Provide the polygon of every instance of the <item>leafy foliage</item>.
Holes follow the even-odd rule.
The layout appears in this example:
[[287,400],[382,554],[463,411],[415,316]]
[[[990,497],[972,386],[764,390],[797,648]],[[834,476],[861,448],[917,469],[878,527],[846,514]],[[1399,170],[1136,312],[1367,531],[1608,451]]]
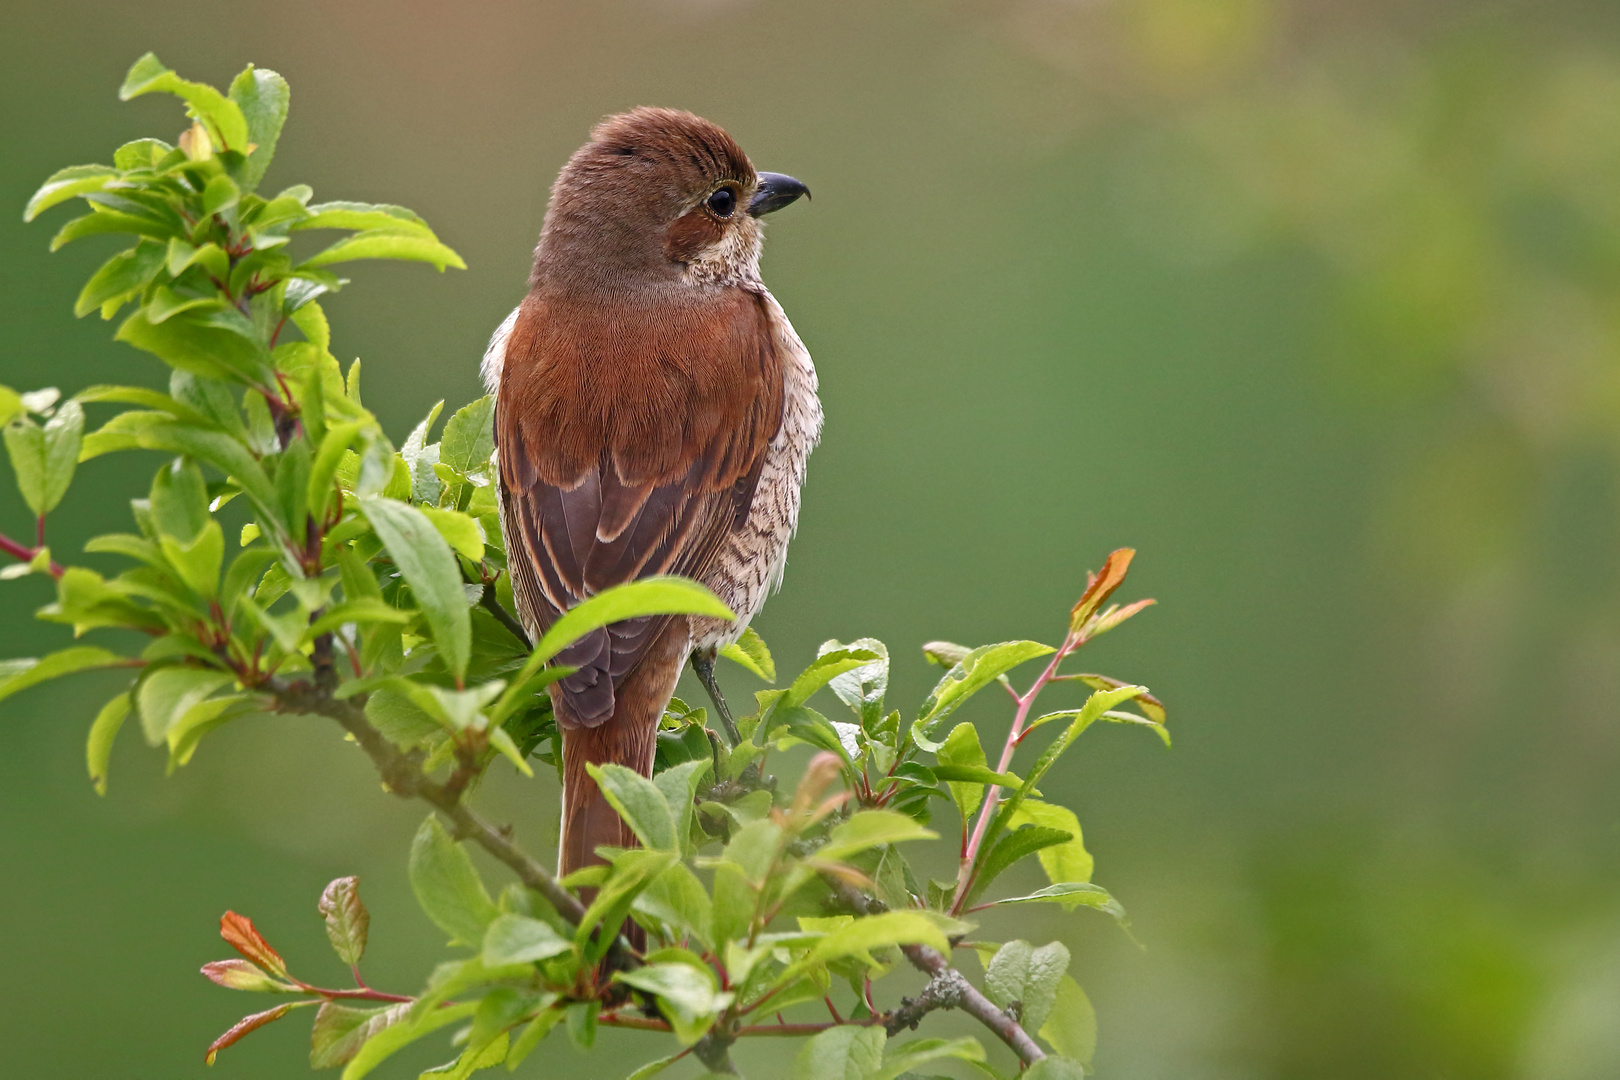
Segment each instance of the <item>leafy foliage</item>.
[[[485,397],[451,413],[433,442],[442,402],[396,448],[361,401],[361,364],[339,365],[319,298],[345,285],[328,267],[371,257],[463,265],[415,213],[388,204],[316,203],[307,185],[260,195],[291,97],[279,75],[249,67],[224,92],[179,77],[149,54],[132,67],[120,96],[167,92],[184,100],[193,122],[174,144],[143,138],[117,149],[111,165],[76,166],[51,176],[27,205],[30,218],[75,198],[88,207],[51,244],[119,234],[127,241],[87,282],[75,310],[125,316],[114,335],[167,365],[167,392],[127,385],[0,394],[6,449],[36,528],[32,546],[0,536],[18,574],[50,574],[58,595],[39,615],[124,648],[82,645],[0,667],[0,699],[70,672],[114,668],[129,676],[92,723],[86,756],[92,783],[104,793],[111,747],[129,716],[178,769],[218,727],[251,712],[310,712],[337,720],[377,764],[390,791],[434,806],[409,849],[408,876],[420,906],[456,950],[413,996],[374,991],[359,976],[372,925],[354,877],[333,880],[317,904],[335,953],[355,974],[354,988],[328,989],[300,979],[247,918],[227,912],[220,933],[240,956],[204,966],[205,976],[228,989],[294,997],[243,1019],[207,1048],[207,1058],[298,1008],[314,1008],[310,1064],[357,1080],[404,1046],[455,1023],[456,1059],[429,1076],[519,1064],[557,1026],[585,1048],[607,1027],[667,1030],[678,1047],[633,1074],[642,1078],[691,1053],[714,1072],[730,1071],[726,1048],[745,1035],[807,1035],[793,1075],[889,1080],[949,1058],[998,1074],[977,1038],[893,1040],[933,1008],[964,1007],[1045,1076],[1079,1075],[1095,1040],[1095,1020],[1061,943],[993,945],[981,993],[948,964],[979,910],[1030,901],[1124,912],[1098,884],[1073,810],[1041,799],[1037,785],[1096,720],[1164,728],[1164,707],[1141,687],[1094,675],[1060,675],[1062,661],[1151,602],[1103,607],[1125,577],[1132,552],[1114,552],[1073,610],[1063,642],[924,647],[945,674],[914,711],[889,703],[890,650],[874,638],[830,642],[784,687],[761,690],[735,745],[707,726],[707,710],[673,700],[661,724],[654,775],[606,764],[591,775],[640,843],[560,882],[468,807],[464,797],[500,756],[531,777],[530,759],[556,764],[560,742],[544,688],[569,670],[551,662],[569,642],[617,620],[674,612],[730,618],[725,605],[693,581],[659,577],[600,593],[564,615],[535,643],[514,617],[491,466],[493,402]],[[52,561],[44,528],[83,459],[149,450],[163,456],[148,492],[133,501],[133,531],[97,537],[85,549],[128,564],[113,576]],[[961,834],[956,880],[920,882],[905,852],[941,839],[930,824],[938,800],[955,806]],[[1013,696],[1016,712],[994,769],[975,722],[946,723],[980,692],[999,684]],[[924,996],[881,1009],[871,990],[903,957],[932,976]],[[1004,872],[1034,856],[1052,884],[1031,894],[982,900]],[[723,654],[768,683],[777,678],[769,647],[750,629]],[[1078,707],[1030,718],[1037,695],[1057,681],[1090,691]],[[467,853],[472,838],[519,878],[492,891]],[[797,745],[815,752],[789,792],[764,770]],[[1050,723],[1045,748],[1012,772],[1022,741]],[[1022,694],[1009,676],[1037,658],[1046,666]],[[348,234],[306,249],[304,234],[327,229]],[[829,1019],[786,1022],[794,1009],[827,1010]],[[86,409],[117,408],[86,435]]]

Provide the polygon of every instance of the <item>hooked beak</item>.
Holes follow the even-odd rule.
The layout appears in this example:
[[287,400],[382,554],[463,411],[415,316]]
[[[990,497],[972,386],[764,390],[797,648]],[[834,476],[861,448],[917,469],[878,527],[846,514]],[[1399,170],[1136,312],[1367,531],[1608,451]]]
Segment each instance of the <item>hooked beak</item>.
[[748,207],[748,214],[757,218],[786,206],[803,196],[810,197],[809,189],[799,180],[783,174],[768,172],[759,172],[757,190]]

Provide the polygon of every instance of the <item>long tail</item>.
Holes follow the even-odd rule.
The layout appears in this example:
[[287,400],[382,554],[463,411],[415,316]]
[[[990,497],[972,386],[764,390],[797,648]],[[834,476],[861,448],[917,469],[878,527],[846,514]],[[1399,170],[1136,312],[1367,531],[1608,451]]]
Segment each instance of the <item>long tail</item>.
[[586,764],[616,763],[650,776],[652,771],[658,721],[664,703],[656,702],[656,711],[637,708],[634,715],[628,715],[630,702],[621,699],[613,717],[597,727],[563,731],[563,805],[558,875],[565,875],[583,867],[604,861],[595,853],[598,846],[632,847],[636,845],[636,838],[602,794],[586,770]]

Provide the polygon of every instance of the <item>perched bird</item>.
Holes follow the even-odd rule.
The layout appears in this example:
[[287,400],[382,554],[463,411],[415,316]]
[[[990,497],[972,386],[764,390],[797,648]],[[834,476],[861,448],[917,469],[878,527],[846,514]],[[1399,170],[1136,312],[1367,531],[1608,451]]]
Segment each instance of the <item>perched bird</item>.
[[526,298],[495,332],[483,361],[483,377],[496,400],[495,427],[501,517],[516,604],[529,634],[538,636],[568,608],[611,586],[652,575],[678,574],[703,582],[738,614],[735,622],[683,616],[626,620],[593,633],[558,657],[579,670],[549,688],[563,744],[564,784],[559,870],[564,874],[599,860],[598,845],[632,846],[635,840],[585,771],[587,763],[618,763],[651,775],[658,723],[689,655],[711,691],[713,652],[739,635],[781,578],[810,454],[823,422],[809,353],[759,276],[763,216],[809,192],[790,176],[758,171],[725,130],[688,112],[642,107],[603,121],[563,168],[552,189]]

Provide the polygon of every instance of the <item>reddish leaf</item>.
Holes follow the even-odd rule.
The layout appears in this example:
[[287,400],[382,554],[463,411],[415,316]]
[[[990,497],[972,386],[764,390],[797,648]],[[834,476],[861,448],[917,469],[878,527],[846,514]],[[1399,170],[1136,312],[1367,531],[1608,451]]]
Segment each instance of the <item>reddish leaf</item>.
[[317,907],[324,918],[329,938],[340,959],[352,967],[357,966],[366,947],[369,925],[369,913],[358,897],[358,878],[351,876],[333,880],[324,890]]
[[285,963],[281,957],[258,932],[247,917],[228,911],[221,917],[221,935],[224,940],[250,961],[272,974],[287,977],[288,973]]
[[235,990],[289,993],[298,992],[299,988],[291,984],[271,978],[255,965],[241,959],[229,959],[205,964],[200,972],[219,986]]
[[219,1051],[234,1044],[249,1033],[281,1018],[294,1007],[296,1003],[287,1003],[268,1010],[245,1017],[223,1034],[210,1045],[205,1056],[205,1064],[213,1065]]
[[1111,553],[1106,560],[1101,571],[1096,573],[1088,573],[1088,586],[1071,611],[1071,632],[1078,632],[1087,621],[1119,586],[1124,581],[1135,553],[1134,549],[1120,548]]

